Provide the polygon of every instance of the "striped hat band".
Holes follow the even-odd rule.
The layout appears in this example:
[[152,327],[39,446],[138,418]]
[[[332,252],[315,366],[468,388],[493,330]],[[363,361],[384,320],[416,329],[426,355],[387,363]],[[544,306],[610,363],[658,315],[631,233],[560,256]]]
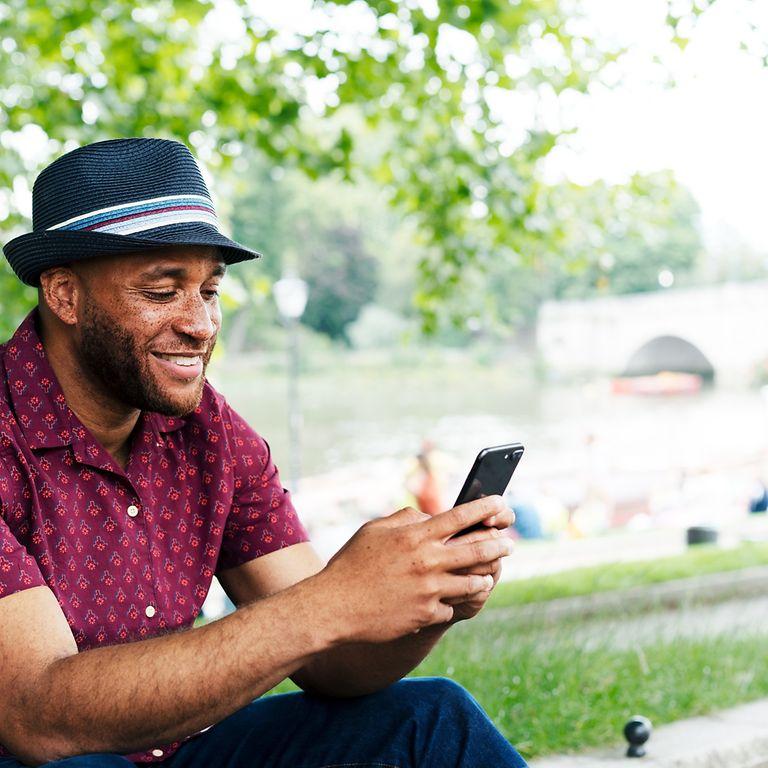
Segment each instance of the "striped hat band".
[[199,222],[208,224],[219,230],[218,222],[213,204],[209,198],[201,195],[187,194],[189,195],[167,195],[108,207],[96,210],[71,218],[48,227],[47,230],[73,231],[87,231],[127,235],[172,224]]

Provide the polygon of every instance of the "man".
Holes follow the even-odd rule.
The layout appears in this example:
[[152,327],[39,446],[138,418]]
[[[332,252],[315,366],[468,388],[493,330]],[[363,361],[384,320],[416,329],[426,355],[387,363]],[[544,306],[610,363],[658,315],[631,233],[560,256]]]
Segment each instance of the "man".
[[[153,139],[124,139],[88,145],[63,156],[40,173],[33,190],[33,231],[8,243],[3,250],[20,279],[38,287],[39,305],[0,352],[0,741],[4,745],[0,765],[124,766],[155,761],[176,768],[271,766],[523,766],[523,762],[465,691],[445,680],[397,681],[420,662],[452,623],[475,616],[490,593],[510,546],[499,531],[511,523],[511,514],[495,496],[430,517],[409,508],[365,525],[325,567],[311,547],[264,442],[204,379],[221,323],[217,292],[226,265],[257,255],[220,234],[209,194],[191,153],[180,143]],[[214,573],[239,608],[229,617],[192,630]],[[288,676],[308,693],[258,698]],[[451,538],[478,520],[487,524],[482,532]]]

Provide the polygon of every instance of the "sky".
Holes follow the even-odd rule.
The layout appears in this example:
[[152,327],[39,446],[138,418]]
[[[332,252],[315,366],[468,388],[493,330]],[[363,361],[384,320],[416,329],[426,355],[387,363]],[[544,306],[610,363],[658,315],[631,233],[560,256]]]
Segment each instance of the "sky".
[[[618,181],[632,172],[671,168],[694,195],[701,206],[704,232],[709,239],[738,238],[756,250],[768,251],[768,194],[768,69],[755,54],[740,49],[740,43],[750,36],[745,10],[768,31],[768,3],[748,0],[719,0],[699,21],[684,52],[669,44],[665,22],[666,0],[588,0],[589,15],[600,31],[629,48],[620,86],[598,90],[576,105],[573,119],[579,130],[570,150],[561,152],[551,173],[560,172],[579,182],[601,177]],[[663,83],[669,75],[675,80],[673,86]],[[655,55],[663,64],[652,63]]]

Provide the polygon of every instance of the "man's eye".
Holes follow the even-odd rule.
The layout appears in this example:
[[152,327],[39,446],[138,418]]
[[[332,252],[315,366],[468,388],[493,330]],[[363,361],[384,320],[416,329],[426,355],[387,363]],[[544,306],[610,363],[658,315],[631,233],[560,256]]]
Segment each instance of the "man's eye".
[[145,295],[149,298],[156,301],[166,301],[171,299],[175,296],[174,292],[154,291],[145,291]]

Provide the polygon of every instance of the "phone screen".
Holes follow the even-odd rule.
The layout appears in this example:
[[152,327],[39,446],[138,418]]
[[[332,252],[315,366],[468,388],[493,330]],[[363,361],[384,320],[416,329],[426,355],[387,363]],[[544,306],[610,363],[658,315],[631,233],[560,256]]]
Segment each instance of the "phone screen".
[[503,495],[524,452],[523,445],[517,443],[484,449],[478,456],[467,478],[454,506],[466,503],[485,496],[494,495]]

